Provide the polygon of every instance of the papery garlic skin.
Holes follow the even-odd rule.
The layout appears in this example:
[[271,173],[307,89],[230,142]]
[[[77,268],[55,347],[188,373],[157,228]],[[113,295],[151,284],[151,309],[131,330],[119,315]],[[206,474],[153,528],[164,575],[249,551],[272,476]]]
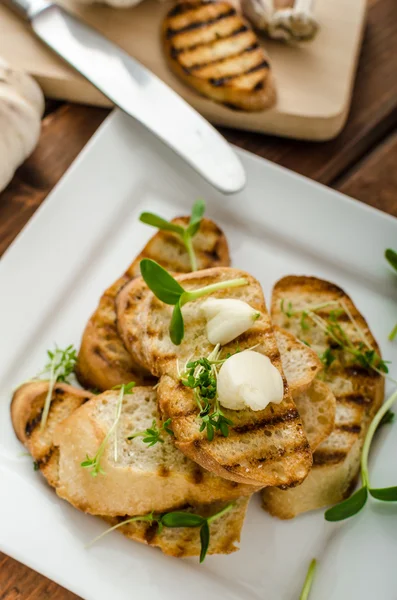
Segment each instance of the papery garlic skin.
[[301,12],[297,12],[296,9],[285,9],[275,12],[270,21],[268,27],[268,35],[272,38],[287,41],[310,41],[315,37],[318,31],[319,27],[318,23],[311,13]]
[[252,327],[255,321],[260,317],[260,313],[244,301],[235,299],[223,299],[209,298],[202,303],[201,310],[207,321],[206,331],[209,342],[214,345],[220,344],[223,345],[227,344]]
[[241,410],[247,408],[256,411],[265,409],[269,403],[281,403],[284,395],[283,381],[280,373],[267,356],[251,350],[246,350],[233,355],[224,362],[219,372],[217,380],[217,392],[219,403],[225,408],[233,410]]

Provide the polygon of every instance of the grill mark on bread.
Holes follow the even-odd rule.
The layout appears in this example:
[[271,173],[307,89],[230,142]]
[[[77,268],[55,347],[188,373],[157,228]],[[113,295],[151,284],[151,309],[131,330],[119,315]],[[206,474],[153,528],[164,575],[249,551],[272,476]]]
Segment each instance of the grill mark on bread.
[[193,483],[198,484],[202,483],[204,476],[203,470],[198,466],[192,471],[192,477]]
[[157,472],[160,477],[168,477],[170,474],[170,469],[166,466],[164,464],[160,464],[158,469]]
[[38,465],[39,469],[40,469],[46,465],[51,459],[55,452],[58,451],[53,445],[48,452],[42,457],[36,460],[36,462]]
[[183,27],[179,28],[167,28],[165,35],[168,40],[172,39],[174,37],[179,34],[184,33],[207,26],[211,25],[224,19],[235,15],[236,13],[234,8],[230,7],[225,10],[225,12],[222,12],[218,15],[209,19],[200,21],[194,21]]
[[[251,468],[254,469],[259,464],[271,463],[278,460],[283,457],[289,455],[310,452],[310,447],[307,441],[303,443],[298,445],[292,446],[285,448],[279,448],[274,454],[265,457],[255,458],[250,459],[249,463]],[[241,467],[241,462],[230,464],[224,464],[223,467],[228,471],[232,471],[237,468]],[[301,479],[298,481],[301,483]]]
[[361,432],[361,426],[356,424],[344,424],[342,425],[336,426],[335,429],[336,430],[343,432],[358,434]]
[[[245,75],[261,70],[267,70],[269,67],[269,62],[266,60],[262,60],[259,64],[254,66],[247,70],[234,75],[227,76],[219,78],[210,78],[209,81],[212,85],[217,86],[222,86],[231,81],[243,75]],[[254,89],[261,89],[257,86],[262,86],[264,82],[259,82]]]
[[317,450],[313,455],[313,465],[319,466],[327,464],[327,465],[336,464],[343,462],[346,458],[347,454],[345,451],[339,451],[329,452],[321,450]]
[[25,430],[26,437],[29,438],[32,434],[39,424],[41,420],[43,411],[43,407],[37,415],[26,423]]
[[[233,38],[240,34],[248,31],[249,29],[246,25],[242,25],[237,28],[224,36],[219,35],[216,39],[211,42],[207,42],[199,43],[178,48],[172,46],[170,50],[170,56],[175,59],[183,53],[195,50],[202,48],[210,48],[220,41],[224,41],[230,38]],[[197,64],[197,68],[211,63],[209,62],[207,63]],[[256,47],[259,47],[259,44],[256,44]]]
[[149,545],[152,541],[153,541],[157,534],[158,530],[158,525],[155,521],[151,523],[147,523],[145,529],[144,534],[144,538]]
[[364,396],[365,395],[352,393],[353,394],[348,394],[342,397],[338,395],[337,400],[340,401],[350,403],[352,403],[356,405],[361,406],[365,405],[369,403],[369,400]]
[[235,426],[231,429],[231,433],[243,434],[251,432],[266,427],[271,427],[283,423],[300,419],[300,415],[296,409],[289,409],[288,411],[280,415],[273,417],[267,417],[254,423],[249,423],[239,426]]

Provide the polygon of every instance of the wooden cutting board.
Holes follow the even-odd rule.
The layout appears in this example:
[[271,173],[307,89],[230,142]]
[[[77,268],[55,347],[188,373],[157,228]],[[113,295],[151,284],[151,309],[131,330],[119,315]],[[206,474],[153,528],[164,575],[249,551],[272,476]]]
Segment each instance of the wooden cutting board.
[[[179,81],[168,69],[162,54],[159,35],[161,21],[174,2],[155,0],[144,0],[139,6],[129,9],[115,9],[102,5],[82,5],[72,0],[61,0],[61,2],[120,46],[159,76],[207,118],[215,124],[303,139],[326,140],[336,136],[342,128],[347,117],[365,20],[366,0],[317,0],[315,11],[321,25],[320,33],[313,42],[298,46],[290,46],[263,40],[271,59],[278,91],[278,101],[275,108],[257,113],[238,112],[222,106],[202,97]],[[0,5],[0,54],[13,66],[27,70],[37,79],[47,97],[105,106],[110,104],[98,91],[47,49],[31,32],[28,27],[6,8]]]

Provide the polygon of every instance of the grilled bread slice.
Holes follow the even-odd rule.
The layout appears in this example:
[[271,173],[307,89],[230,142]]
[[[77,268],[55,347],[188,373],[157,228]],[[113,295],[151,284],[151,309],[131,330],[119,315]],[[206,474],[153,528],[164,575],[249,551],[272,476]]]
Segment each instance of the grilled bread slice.
[[[60,461],[62,450],[53,442],[57,431],[61,430],[64,422],[90,400],[95,403],[98,398],[87,392],[59,382],[54,389],[48,420],[44,431],[40,432],[40,421],[46,395],[48,391],[48,381],[39,381],[22,385],[14,395],[11,407],[11,415],[15,432],[37,463],[41,472],[51,486],[58,490],[62,476]],[[131,539],[161,549],[163,553],[177,557],[199,556],[200,552],[199,530],[190,528],[163,529],[161,533],[149,522],[135,521],[120,527],[119,531]],[[232,510],[210,524],[210,537],[209,554],[228,554],[237,550],[249,497],[235,498]],[[203,481],[208,475],[197,466],[180,456],[176,450],[171,447],[170,458],[176,457],[175,461],[167,465],[160,461],[155,473],[148,474],[148,478],[156,476],[159,482],[167,476],[167,470],[178,471],[177,464],[184,460],[186,476],[191,478],[192,485],[203,486]],[[174,508],[206,516],[214,514],[223,508],[229,502],[218,502],[201,504],[191,504],[176,494],[176,504]],[[102,517],[112,526],[128,519],[128,514]],[[115,498],[119,490],[105,490],[109,504]],[[234,490],[245,486],[230,486],[231,482],[225,482],[225,486],[231,489],[230,497],[234,497]],[[159,496],[159,488],[155,487],[155,498]],[[149,400],[147,409],[153,410],[152,404]],[[84,490],[80,490],[80,497],[84,498]],[[211,480],[217,479],[209,475]],[[80,508],[84,510],[83,504]]]
[[[379,347],[364,318],[344,291],[333,284],[313,277],[290,277],[282,278],[275,286],[272,299],[272,318],[279,326],[286,327],[298,337],[304,339],[321,355],[328,351],[328,367],[322,376],[336,398],[335,427],[329,437],[319,445],[313,455],[313,469],[300,488],[288,490],[267,489],[262,492],[264,506],[271,514],[284,518],[291,518],[302,512],[333,504],[342,500],[350,494],[356,482],[362,445],[368,427],[374,415],[382,403],[384,395],[384,378],[373,370],[364,368],[349,354],[340,350],[334,340],[319,326],[307,319],[303,321],[306,325],[302,328],[302,311],[322,306],[315,314],[329,323],[330,314],[336,325],[341,327],[354,345],[364,341],[380,355]],[[354,318],[354,324],[348,314]]]
[[235,483],[218,477],[206,471],[188,459],[174,447],[170,435],[165,434],[163,442],[149,448],[140,437],[128,440],[128,436],[152,426],[153,419],[158,420],[156,393],[151,387],[137,387],[132,394],[125,395],[120,422],[117,429],[118,451],[118,461],[114,460],[114,436],[109,440],[101,460],[101,466],[107,475],[93,477],[89,471],[81,466],[87,455],[94,456],[114,421],[119,391],[108,391],[87,401],[91,397],[78,389],[60,384],[56,386],[48,422],[44,431],[40,432],[40,417],[48,387],[48,382],[35,382],[23,386],[15,393],[12,404],[12,419],[16,433],[37,461],[40,468],[45,470],[51,461],[56,461],[56,476],[51,482],[59,496],[67,500],[77,508],[94,515],[112,516],[166,511],[182,505],[196,505],[232,499],[252,494],[255,490],[253,486]]
[[292,399],[282,368],[280,355],[260,285],[252,276],[240,270],[228,268],[215,268],[176,277],[186,290],[234,278],[245,277],[248,285],[238,288],[232,288],[214,293],[213,297],[242,299],[260,312],[261,316],[249,330],[222,348],[225,354],[253,347],[268,357],[284,378],[284,398],[281,404],[268,406],[265,410],[256,412],[248,409],[239,411],[224,411],[226,417],[234,422],[227,439],[219,434],[211,442],[199,428],[198,409],[192,390],[181,383],[179,373],[185,362],[192,357],[207,356],[213,348],[206,337],[205,321],[200,309],[203,299],[199,299],[184,306],[185,338],[180,346],[173,346],[168,332],[172,308],[162,303],[150,291],[144,298],[136,291],[142,289],[141,283],[127,284],[117,298],[117,319],[120,332],[126,346],[154,375],[161,377],[157,390],[159,408],[163,419],[171,418],[177,447],[187,456],[204,467],[220,476],[239,482],[262,486],[298,483],[303,480],[311,466],[311,453],[298,412]]
[[218,102],[233,108],[249,111],[258,111],[272,106],[276,98],[275,89],[268,56],[258,42],[258,38],[248,23],[236,11],[232,4],[222,1],[195,0],[179,2],[167,15],[163,24],[163,40],[166,57],[172,71],[186,83],[202,94]]
[[[118,334],[116,325],[115,298],[119,290],[130,280],[140,274],[139,267],[140,260],[145,257],[154,259],[170,271],[179,272],[188,272],[190,268],[188,255],[180,237],[172,232],[160,231],[155,234],[129,267],[123,276],[105,291],[97,308],[87,324],[84,332],[78,357],[77,376],[81,384],[87,388],[93,388],[103,391],[132,380],[138,383],[151,383],[153,380],[149,373],[135,362],[125,348]],[[230,262],[228,247],[225,235],[212,220],[204,218],[201,223],[199,231],[194,238],[193,243],[200,269],[216,266],[228,266]],[[173,220],[176,224],[187,225],[189,217],[180,217]]]
[[336,405],[336,399],[329,386],[320,380],[315,380],[307,390],[297,395],[293,394],[293,398],[303,423],[303,428],[307,437],[312,453],[325,440],[329,437],[334,428],[335,423]]

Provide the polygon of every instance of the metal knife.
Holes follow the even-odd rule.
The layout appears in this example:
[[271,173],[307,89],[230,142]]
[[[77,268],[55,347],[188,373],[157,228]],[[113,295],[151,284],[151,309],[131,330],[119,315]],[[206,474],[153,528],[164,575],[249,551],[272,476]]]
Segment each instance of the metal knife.
[[239,159],[229,144],[204,118],[156,76],[137,61],[98,32],[72,15],[63,8],[45,0],[6,0],[6,4],[15,10],[19,15],[28,20],[35,34],[48,46],[79,72],[115,104],[146,127],[179,155],[216,188],[227,194],[237,192],[243,188],[246,182],[245,171]]

